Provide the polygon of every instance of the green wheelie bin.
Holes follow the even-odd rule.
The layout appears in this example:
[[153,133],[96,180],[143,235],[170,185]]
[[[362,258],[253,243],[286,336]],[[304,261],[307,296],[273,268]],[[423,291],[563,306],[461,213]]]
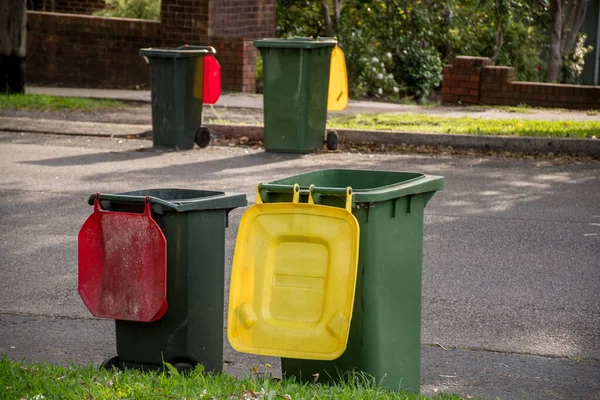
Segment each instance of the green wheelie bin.
[[360,235],[358,269],[354,306],[347,348],[341,357],[332,361],[324,361],[282,358],[282,371],[286,377],[293,376],[303,381],[314,381],[314,374],[319,374],[319,383],[334,379],[352,370],[362,371],[372,376],[385,387],[394,390],[420,391],[420,360],[423,224],[424,208],[435,192],[443,189],[443,177],[410,172],[398,172],[340,169],[320,170],[273,181],[260,186],[260,192],[264,202],[291,202],[294,183],[301,186],[301,201],[307,201],[309,185],[327,189],[314,191],[327,194],[315,195],[315,203],[344,208],[346,187],[351,186],[353,195],[352,211],[359,223]]
[[146,370],[162,368],[163,361],[171,363],[179,370],[191,369],[197,364],[202,364],[206,371],[221,371],[223,363],[223,333],[225,254],[225,230],[228,224],[228,213],[235,208],[247,205],[246,196],[242,194],[228,194],[216,191],[181,189],[150,189],[116,194],[100,194],[89,197],[91,205],[97,196],[103,210],[119,213],[142,213],[148,200],[151,206],[151,215],[162,231],[166,240],[166,300],[169,306],[162,317],[152,322],[116,320],[116,345],[117,355],[106,359],[102,367],[137,368]]
[[326,134],[327,107],[331,52],[338,42],[332,38],[295,38],[291,39],[264,39],[254,41],[254,45],[259,49],[263,59],[264,93],[264,145],[267,152],[307,153],[322,148],[325,141],[329,144],[334,142],[337,148],[337,134],[333,132]]
[[150,65],[152,109],[153,147],[176,149],[192,149],[195,142],[200,147],[206,147],[210,141],[210,133],[207,128],[201,126],[202,116],[202,100],[204,80],[204,56],[217,53],[214,48],[207,46],[191,46],[187,45],[176,48],[152,48],[140,49],[139,54],[147,59]]

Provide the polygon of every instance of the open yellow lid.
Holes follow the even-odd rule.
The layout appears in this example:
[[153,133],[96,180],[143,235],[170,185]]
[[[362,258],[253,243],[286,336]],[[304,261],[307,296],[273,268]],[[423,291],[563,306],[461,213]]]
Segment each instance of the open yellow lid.
[[337,46],[335,46],[332,51],[330,65],[330,73],[327,110],[330,111],[338,111],[345,110],[348,104],[348,82],[344,52]]
[[314,204],[311,185],[308,203],[299,203],[300,187],[294,184],[293,203],[263,203],[258,192],[256,204],[245,212],[240,223],[232,269],[228,315],[228,339],[234,349],[244,353],[303,359],[332,360],[342,355],[346,348],[354,300],[358,260],[359,224],[351,212],[351,188],[347,189],[346,209]]

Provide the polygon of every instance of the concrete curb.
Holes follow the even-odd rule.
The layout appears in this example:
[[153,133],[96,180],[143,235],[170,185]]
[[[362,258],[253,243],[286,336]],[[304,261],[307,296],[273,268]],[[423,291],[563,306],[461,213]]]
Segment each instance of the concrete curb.
[[[588,139],[516,137],[508,136],[469,135],[421,133],[413,133],[389,131],[369,131],[346,129],[336,129],[340,137],[340,141],[359,144],[371,143],[381,145],[403,145],[426,146],[438,146],[467,149],[474,149],[488,151],[493,150],[527,154],[542,153],[581,155],[600,157],[600,140]],[[240,137],[244,136],[256,140],[262,140],[264,136],[263,126],[227,125],[207,125],[215,136],[232,137]]]
[[[526,154],[545,153],[580,155],[600,157],[600,140],[588,139],[548,138],[472,135],[419,133],[341,129],[336,129],[342,142],[351,144],[400,145],[451,147],[457,149],[475,149],[485,151],[503,151]],[[151,131],[152,127],[148,125],[122,124],[11,117],[2,117],[0,121],[0,131],[24,132],[105,137],[134,137],[147,136]],[[260,126],[211,124],[206,125],[214,136],[234,138],[247,137],[253,140],[264,140],[264,128]]]

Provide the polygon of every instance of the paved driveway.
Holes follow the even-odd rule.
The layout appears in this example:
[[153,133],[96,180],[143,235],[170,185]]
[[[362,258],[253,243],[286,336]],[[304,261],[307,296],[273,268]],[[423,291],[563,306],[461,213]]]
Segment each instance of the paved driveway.
[[[115,352],[112,322],[92,319],[77,295],[77,232],[92,210],[85,202],[88,195],[97,191],[111,193],[142,188],[169,187],[216,189],[246,193],[253,203],[256,183],[320,168],[352,168],[415,171],[446,176],[446,189],[433,197],[425,215],[422,390],[427,394],[445,390],[467,395],[509,398],[600,398],[600,267],[600,163],[558,165],[547,161],[437,156],[346,154],[278,155],[245,148],[212,147],[185,152],[135,151],[152,144],[147,141],[0,133],[0,354],[33,361],[96,363]],[[236,374],[246,373],[252,366],[267,362],[277,365],[277,360],[243,356],[226,347],[226,370]],[[241,209],[231,213],[226,265],[229,269]]]

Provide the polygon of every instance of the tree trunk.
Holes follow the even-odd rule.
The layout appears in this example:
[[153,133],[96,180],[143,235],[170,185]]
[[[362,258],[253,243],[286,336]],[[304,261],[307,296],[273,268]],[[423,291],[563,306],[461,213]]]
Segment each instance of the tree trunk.
[[567,14],[566,20],[563,24],[561,43],[561,54],[564,56],[573,52],[578,33],[582,25],[587,7],[588,0],[571,0]]
[[321,0],[321,4],[325,23],[325,26],[326,36],[333,36],[333,29],[332,22],[328,0]]
[[341,12],[342,4],[343,0],[333,0],[334,16],[333,27],[333,31],[335,34],[339,33],[340,22],[341,16]]
[[17,93],[24,93],[24,62],[26,54],[26,0],[0,0],[0,92]]
[[503,26],[504,12],[507,10],[504,10],[504,5],[503,0],[496,0],[496,11],[498,27],[496,32],[495,39],[495,46],[494,53],[492,57],[492,63],[495,64],[499,56],[499,54],[503,44]]
[[583,22],[587,5],[589,0],[550,0],[550,13],[551,19],[550,23],[551,27],[550,32],[550,49],[547,60],[547,81],[552,82],[558,80],[562,65],[562,58],[573,52],[577,36]]
[[321,6],[323,13],[325,24],[326,36],[333,36],[339,32],[340,23],[341,17],[341,11],[343,4],[344,0],[332,0],[333,14],[329,5],[329,0],[321,0]]

